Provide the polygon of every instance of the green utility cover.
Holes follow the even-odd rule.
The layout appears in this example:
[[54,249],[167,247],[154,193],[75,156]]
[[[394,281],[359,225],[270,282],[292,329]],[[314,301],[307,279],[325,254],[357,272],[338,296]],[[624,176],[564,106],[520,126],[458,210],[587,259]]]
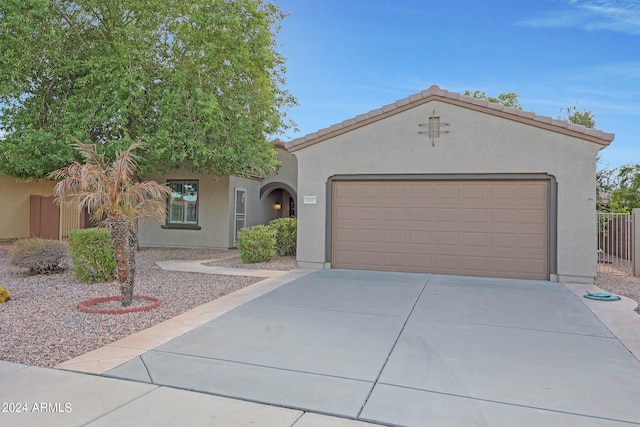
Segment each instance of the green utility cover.
[[611,301],[615,301],[620,300],[620,297],[606,292],[598,293],[593,293],[587,292],[584,296],[585,298],[594,299],[592,300]]

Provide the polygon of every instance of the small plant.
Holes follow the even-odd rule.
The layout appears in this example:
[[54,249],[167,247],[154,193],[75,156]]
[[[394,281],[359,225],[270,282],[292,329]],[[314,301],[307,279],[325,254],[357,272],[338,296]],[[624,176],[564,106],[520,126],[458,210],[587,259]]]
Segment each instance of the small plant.
[[276,232],[276,244],[275,248],[277,255],[282,256],[296,255],[297,239],[297,220],[294,218],[279,218],[270,222],[268,226],[274,228]]
[[20,268],[26,269],[32,274],[47,274],[67,269],[68,249],[64,243],[54,240],[50,240],[39,238],[18,239],[11,247],[9,260],[10,264]]
[[103,282],[109,281],[115,279],[116,263],[113,246],[110,240],[111,236],[109,230],[104,228],[88,228],[90,229],[71,230],[69,233],[69,251],[72,259],[74,275],[79,280],[90,283]]
[[250,263],[265,262],[271,260],[275,254],[276,236],[276,232],[274,228],[263,225],[259,225],[251,227],[245,228],[240,231],[238,236],[237,243],[243,263]]
[[9,290],[4,287],[1,284],[0,287],[0,303],[3,303],[9,300],[10,300],[10,294]]

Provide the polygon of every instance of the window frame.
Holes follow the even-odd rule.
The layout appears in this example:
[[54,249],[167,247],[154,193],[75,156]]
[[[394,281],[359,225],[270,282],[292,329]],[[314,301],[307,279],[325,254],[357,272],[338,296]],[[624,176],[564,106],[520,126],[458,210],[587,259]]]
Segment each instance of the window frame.
[[[171,183],[181,183],[184,188],[184,184],[195,184],[196,188],[195,213],[196,217],[195,223],[179,222],[171,221],[171,210],[173,195],[167,196],[166,207],[166,220],[162,228],[173,229],[201,230],[199,225],[200,215],[199,216],[200,189],[199,180],[195,179],[171,179],[167,181],[167,185],[171,188]],[[182,200],[183,206],[187,209],[188,202]],[[184,191],[182,193],[184,196]]]

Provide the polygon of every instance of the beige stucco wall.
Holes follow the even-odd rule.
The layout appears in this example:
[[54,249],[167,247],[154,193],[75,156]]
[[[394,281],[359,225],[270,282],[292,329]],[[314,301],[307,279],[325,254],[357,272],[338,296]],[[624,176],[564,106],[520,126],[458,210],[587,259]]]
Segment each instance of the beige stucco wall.
[[[313,145],[294,151],[298,161],[298,262],[301,267],[327,267],[325,256],[326,239],[327,183],[330,176],[342,174],[480,174],[513,173],[550,174],[556,178],[558,186],[557,240],[557,277],[550,278],[565,281],[591,282],[596,273],[595,208],[595,188],[596,156],[602,145],[442,102],[436,100]],[[419,134],[418,124],[427,122],[434,111],[449,132],[435,139],[435,147],[427,136]],[[302,204],[303,196],[317,196],[317,205]]]
[[199,181],[198,210],[198,225],[201,230],[181,229],[169,229],[159,224],[153,224],[142,220],[138,225],[140,247],[164,247],[168,246],[177,247],[196,247],[226,249],[234,247],[235,227],[235,189],[246,189],[246,227],[266,223],[280,215],[274,210],[275,194],[268,195],[260,200],[260,190],[264,182],[258,178],[244,178],[233,176],[216,179],[209,175],[180,171],[175,171],[161,176],[153,175],[146,177],[162,183],[174,179]]
[[198,207],[198,224],[201,228],[200,230],[182,229],[170,229],[164,228],[159,224],[153,224],[146,221],[140,221],[138,225],[138,238],[140,247],[166,246],[177,247],[194,247],[227,249],[229,245],[229,235],[228,231],[230,226],[229,209],[229,176],[217,179],[210,175],[194,173],[186,171],[173,171],[165,175],[159,176],[149,176],[146,178],[164,183],[171,179],[188,180],[199,180]]
[[263,186],[272,182],[281,182],[289,185],[295,189],[297,185],[298,175],[298,170],[297,159],[295,156],[284,149],[277,147],[276,150],[280,165],[277,171],[274,171],[262,180],[262,184]]
[[51,196],[55,182],[48,180],[29,182],[18,182],[15,178],[7,176],[0,176],[0,195],[3,201],[3,208],[0,212],[0,239],[28,238],[30,234],[30,195],[36,195]]

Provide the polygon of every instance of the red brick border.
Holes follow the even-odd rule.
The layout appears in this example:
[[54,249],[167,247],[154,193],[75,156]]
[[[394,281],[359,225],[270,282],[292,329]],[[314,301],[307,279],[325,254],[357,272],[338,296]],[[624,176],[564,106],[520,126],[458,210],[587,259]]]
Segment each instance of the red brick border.
[[152,304],[139,307],[125,307],[117,309],[104,309],[92,308],[96,305],[104,302],[121,300],[122,296],[101,297],[80,302],[78,306],[80,310],[87,313],[110,314],[122,314],[126,313],[147,311],[156,308],[161,305],[161,299],[155,297],[139,295],[134,295],[133,299],[145,299],[153,302]]

